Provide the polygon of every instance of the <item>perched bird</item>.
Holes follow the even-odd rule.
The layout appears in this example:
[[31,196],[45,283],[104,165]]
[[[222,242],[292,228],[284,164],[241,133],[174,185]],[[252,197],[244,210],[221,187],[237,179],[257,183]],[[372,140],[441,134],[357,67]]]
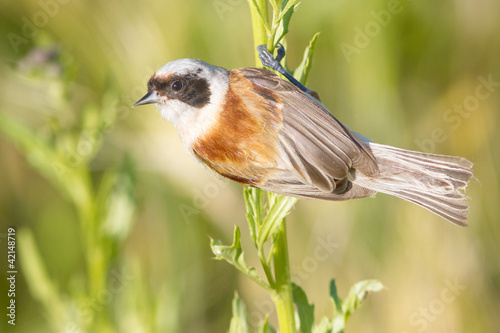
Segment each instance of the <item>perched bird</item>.
[[[466,226],[468,210],[467,197],[462,193],[472,176],[472,163],[465,158],[416,152],[374,143],[349,129],[333,117],[312,91],[295,82],[291,83],[282,79],[269,69],[243,68],[229,70],[211,65],[201,60],[181,59],[166,64],[153,74],[147,85],[148,93],[133,106],[155,103],[161,115],[175,126],[186,150],[205,165],[223,176],[241,183],[284,195],[302,198],[329,200],[345,200],[372,196],[377,192],[393,195],[421,206],[457,225]],[[274,59],[260,47],[261,60],[269,60],[265,65],[278,69],[280,59]]]

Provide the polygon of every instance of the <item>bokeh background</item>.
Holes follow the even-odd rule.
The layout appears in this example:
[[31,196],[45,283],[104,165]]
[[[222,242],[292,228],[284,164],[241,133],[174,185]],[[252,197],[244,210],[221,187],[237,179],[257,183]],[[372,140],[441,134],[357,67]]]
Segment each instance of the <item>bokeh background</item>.
[[[246,226],[241,186],[210,174],[184,152],[174,128],[162,119],[153,106],[129,109],[145,93],[148,77],[165,62],[184,57],[197,58],[229,69],[255,65],[249,12],[246,0],[161,1],[5,0],[0,3],[0,171],[1,332],[224,332],[228,328],[233,294],[236,289],[246,302],[250,320],[254,325],[269,312],[274,323],[272,304],[264,292],[225,263],[211,260],[209,236],[230,243],[234,223],[243,228],[242,240],[248,262],[257,265]],[[317,319],[333,311],[328,296],[329,280],[335,278],[342,297],[357,280],[376,278],[383,282],[387,289],[370,297],[348,322],[347,332],[500,332],[500,61],[500,2],[492,0],[393,1],[371,0],[311,0],[302,2],[289,27],[287,60],[291,69],[299,63],[305,46],[314,33],[321,31],[308,86],[318,91],[327,107],[345,124],[378,142],[416,150],[464,156],[474,162],[476,177],[467,190],[471,204],[469,229],[457,227],[416,206],[388,196],[339,203],[300,201],[287,220],[293,280],[302,286],[315,306]],[[16,227],[17,243],[16,327],[7,324],[6,235],[8,226]]]

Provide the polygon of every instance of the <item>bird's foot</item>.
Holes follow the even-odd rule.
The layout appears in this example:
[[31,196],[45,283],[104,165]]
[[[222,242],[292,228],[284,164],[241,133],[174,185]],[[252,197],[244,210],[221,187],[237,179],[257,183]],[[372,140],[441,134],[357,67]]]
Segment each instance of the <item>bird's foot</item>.
[[259,58],[264,66],[272,69],[276,71],[284,76],[292,83],[304,92],[309,93],[310,90],[293,77],[281,64],[280,62],[285,55],[285,50],[282,44],[278,44],[277,51],[277,55],[275,59],[272,54],[267,50],[267,45],[263,45],[258,45],[257,49],[259,53]]

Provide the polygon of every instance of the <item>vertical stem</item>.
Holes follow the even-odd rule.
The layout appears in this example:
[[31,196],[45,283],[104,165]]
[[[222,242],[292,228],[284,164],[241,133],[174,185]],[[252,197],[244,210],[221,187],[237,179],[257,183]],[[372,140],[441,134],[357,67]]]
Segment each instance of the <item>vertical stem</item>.
[[281,333],[296,332],[296,328],[293,301],[292,285],[291,280],[287,240],[286,225],[285,221],[283,221],[277,234],[273,256],[274,267],[276,284],[272,287],[276,290],[271,296],[276,308]]
[[80,184],[80,195],[74,199],[74,203],[77,208],[81,226],[85,239],[85,247],[89,294],[89,298],[96,298],[100,290],[105,287],[106,279],[107,262],[100,238],[100,227],[97,215],[94,194],[90,180],[90,175],[86,168],[82,169],[77,176]]
[[[89,302],[91,303],[98,299],[101,292],[106,290],[107,276],[109,261],[100,233],[101,222],[97,214],[97,205],[95,199],[95,194],[92,188],[91,181],[91,177],[88,171],[88,165],[85,165],[78,174],[79,187],[80,191],[73,199],[74,204],[77,208],[82,232],[84,236],[84,246],[87,272],[88,290],[87,297]],[[103,332],[109,331],[108,308],[106,303],[101,310],[93,309],[93,320],[86,329]]]
[[[255,2],[252,0],[248,0],[250,9],[252,23],[254,43],[255,61],[256,66],[261,68],[260,61],[256,47],[259,45],[267,44],[267,33],[265,25],[259,13],[259,9],[264,17],[267,18],[268,14],[268,4],[267,0],[255,0]],[[254,5],[257,4],[258,8]]]
[[[271,297],[275,306],[281,333],[297,333],[296,329],[293,298],[290,270],[286,229],[286,224],[283,220],[276,234],[276,239],[272,253],[275,277],[274,282],[270,278],[271,272],[261,253],[261,262],[264,268],[273,292],[271,292]],[[270,38],[265,25],[259,12],[259,9],[265,19],[268,17],[268,0],[248,0],[251,14],[253,31],[256,66],[260,68],[260,60],[256,49],[258,45],[267,44],[270,51],[272,51],[269,47],[273,47],[274,37]],[[273,22],[277,13],[273,13]]]

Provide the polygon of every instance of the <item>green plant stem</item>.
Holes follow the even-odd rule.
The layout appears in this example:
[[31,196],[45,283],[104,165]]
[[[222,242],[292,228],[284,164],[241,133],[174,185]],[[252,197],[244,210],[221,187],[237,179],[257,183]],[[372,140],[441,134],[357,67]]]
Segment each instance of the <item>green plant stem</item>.
[[266,277],[268,281],[271,286],[275,283],[273,276],[271,267],[270,266],[269,261],[266,257],[262,246],[261,245],[258,249],[258,253],[260,261],[265,273]]
[[286,224],[284,220],[277,234],[273,257],[274,261],[275,281],[273,288],[275,292],[270,295],[275,305],[281,333],[292,333],[296,332],[296,328],[294,310],[291,278],[288,251],[286,228]]
[[[273,258],[274,270],[274,280],[271,273],[270,262],[266,259],[262,246],[258,250],[260,260],[272,289],[270,293],[271,298],[275,306],[281,333],[296,333],[296,329],[291,279],[288,251],[286,228],[286,224],[284,220],[280,226],[276,235],[276,240],[270,254]],[[269,52],[273,52],[275,47],[274,43],[275,27],[270,28],[274,31],[269,31],[262,19],[268,17],[268,0],[248,0],[251,13],[254,41],[255,58],[257,67],[261,67],[257,49],[258,45],[267,44]],[[273,25],[276,21],[278,16],[277,8],[273,8]],[[259,205],[260,200],[255,201],[259,198],[253,197],[249,199],[254,201],[254,205]]]
[[[73,184],[77,184],[72,192],[72,198],[77,211],[81,229],[84,236],[85,260],[86,264],[88,285],[87,300],[90,304],[99,298],[102,292],[106,290],[106,282],[108,278],[109,262],[110,258],[104,241],[102,237],[101,222],[97,213],[96,195],[92,187],[91,177],[88,165],[84,162],[79,168],[74,170],[74,179]],[[109,328],[108,315],[108,307],[104,306],[100,311],[95,311],[93,320],[86,329],[94,331],[98,330],[102,332],[106,332],[105,328]]]
[[[263,17],[267,19],[268,13],[268,0],[248,0],[250,9],[252,23],[254,43],[255,61],[257,67],[261,67],[260,62],[259,56],[256,47],[259,45],[267,44],[267,33],[265,24],[262,20],[261,16],[259,13],[259,8]],[[257,9],[256,4],[258,7]]]
[[94,195],[90,181],[90,175],[86,170],[82,168],[79,173],[79,177],[77,178],[80,182],[81,193],[78,197],[78,200],[74,200],[74,203],[77,208],[83,235],[85,235],[85,246],[87,273],[89,280],[89,296],[91,299],[98,296],[98,294],[105,286],[107,265],[105,256],[100,239],[99,221],[96,215],[96,205],[94,199]]

